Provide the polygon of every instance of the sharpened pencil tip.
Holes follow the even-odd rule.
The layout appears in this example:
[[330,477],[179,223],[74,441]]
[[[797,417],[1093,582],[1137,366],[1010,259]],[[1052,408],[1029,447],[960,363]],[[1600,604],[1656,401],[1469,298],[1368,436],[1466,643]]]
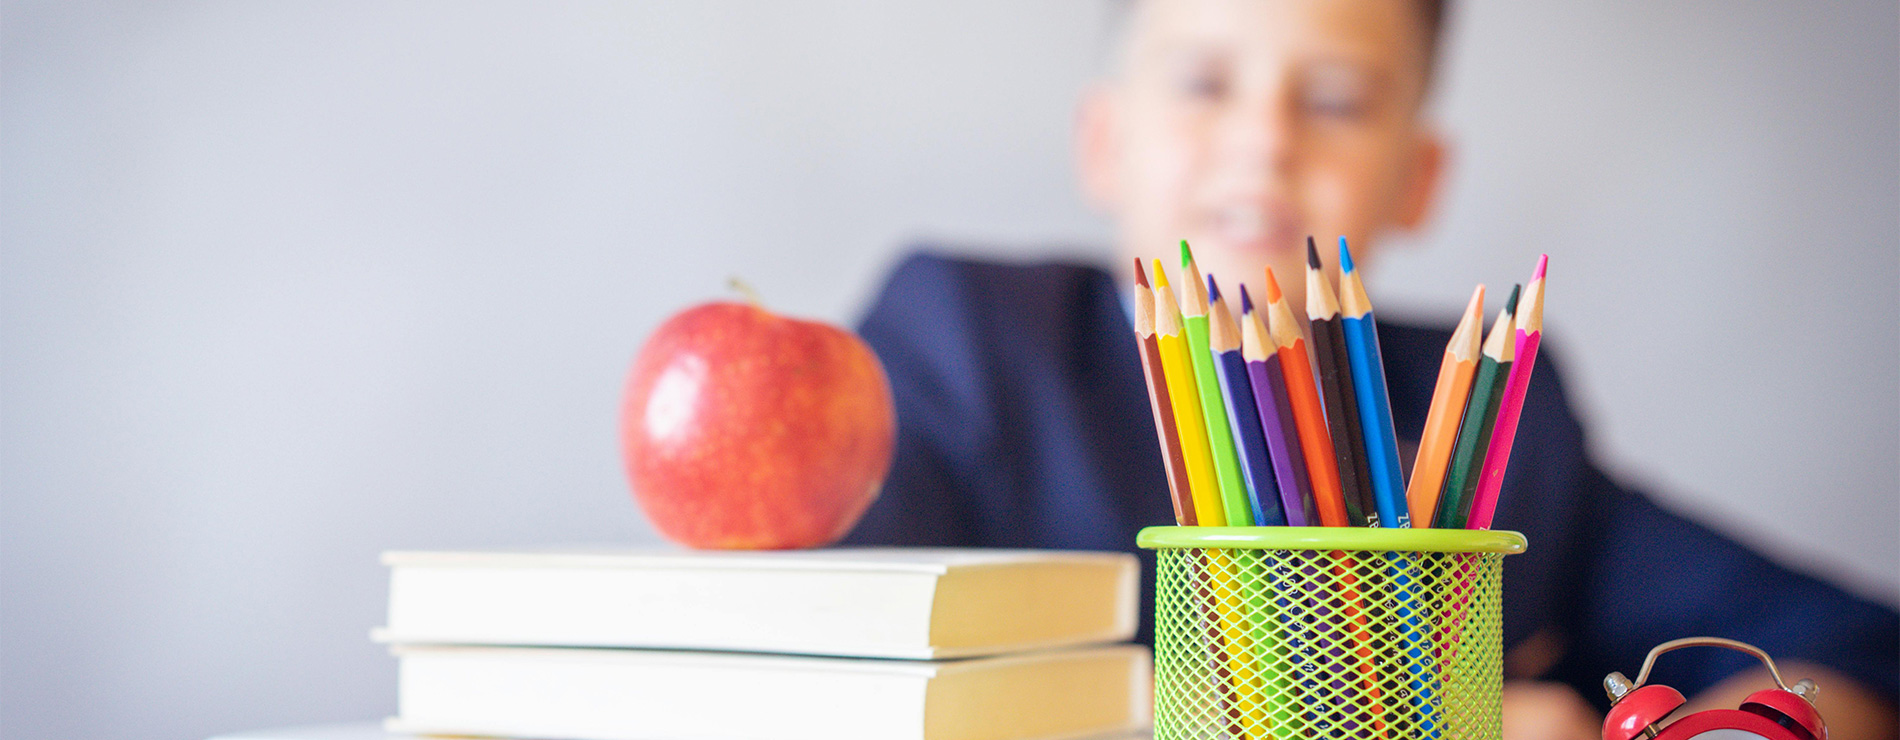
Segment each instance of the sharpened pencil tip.
[[1210,274],[1206,276],[1209,293],[1209,300],[1217,302],[1221,300],[1221,294],[1214,276]]
[[1271,267],[1267,267],[1265,271],[1266,280],[1265,286],[1268,303],[1279,302],[1284,298],[1278,285],[1276,277]]
[[1318,256],[1314,237],[1309,235],[1306,242],[1307,266],[1311,269],[1317,270],[1322,269],[1322,265]]
[[1250,314],[1254,309],[1248,290],[1244,283],[1240,283],[1239,288],[1241,299],[1242,315]]
[[1522,287],[1522,284],[1514,284],[1513,288],[1506,302],[1506,311],[1515,315]]
[[1153,259],[1153,277],[1154,285],[1159,288],[1164,288],[1169,287],[1169,285],[1165,272],[1159,259]]
[[1533,274],[1533,280],[1544,279],[1548,260],[1548,254],[1541,254]]
[[1347,243],[1346,237],[1342,236],[1339,238],[1340,268],[1342,272],[1354,272],[1354,266]]
[[1145,273],[1141,258],[1134,258],[1135,276],[1135,282],[1140,287],[1146,288],[1150,287]]
[[1187,241],[1184,239],[1180,241],[1181,263],[1183,268],[1187,267],[1191,264],[1193,259],[1189,245]]

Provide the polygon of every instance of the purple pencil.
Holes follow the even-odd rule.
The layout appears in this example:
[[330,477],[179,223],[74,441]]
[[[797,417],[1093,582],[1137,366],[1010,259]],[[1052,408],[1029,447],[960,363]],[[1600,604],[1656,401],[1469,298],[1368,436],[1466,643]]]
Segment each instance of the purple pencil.
[[1242,350],[1266,441],[1288,526],[1318,526],[1313,497],[1292,407],[1286,391],[1283,371],[1276,355],[1271,351],[1264,322],[1255,310],[1244,283],[1241,287],[1242,319]]

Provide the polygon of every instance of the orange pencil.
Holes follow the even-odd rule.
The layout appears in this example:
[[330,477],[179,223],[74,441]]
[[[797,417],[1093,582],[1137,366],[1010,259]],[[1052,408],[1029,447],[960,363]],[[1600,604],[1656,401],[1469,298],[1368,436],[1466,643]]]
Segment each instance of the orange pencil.
[[1320,396],[1314,377],[1304,336],[1269,267],[1266,271],[1269,331],[1273,336],[1289,399],[1292,407],[1318,515],[1323,526],[1349,526],[1335,455]]
[[1408,506],[1415,526],[1428,526],[1432,522],[1458,430],[1470,394],[1480,349],[1483,305],[1485,287],[1481,284],[1476,287],[1465,312],[1446,348],[1408,487]]

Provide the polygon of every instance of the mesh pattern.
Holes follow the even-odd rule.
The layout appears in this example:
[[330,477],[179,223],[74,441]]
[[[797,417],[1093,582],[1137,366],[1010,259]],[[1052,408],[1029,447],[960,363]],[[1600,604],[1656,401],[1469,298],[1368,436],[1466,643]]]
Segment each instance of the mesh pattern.
[[1162,549],[1157,552],[1155,737],[1159,740],[1288,740],[1295,738],[1412,739],[1494,739],[1500,736],[1502,554],[1233,549]]

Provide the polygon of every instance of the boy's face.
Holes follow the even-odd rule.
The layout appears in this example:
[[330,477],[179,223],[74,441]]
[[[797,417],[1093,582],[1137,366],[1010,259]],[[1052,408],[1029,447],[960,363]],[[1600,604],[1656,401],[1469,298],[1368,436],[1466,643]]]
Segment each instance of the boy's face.
[[1272,266],[1297,315],[1304,316],[1304,242],[1309,233],[1318,238],[1324,263],[1334,269],[1338,236],[1349,238],[1356,258],[1369,257],[1375,238],[1390,228],[1410,229],[1422,221],[1438,177],[1442,149],[1418,116],[1426,84],[1426,32],[1413,0],[1144,0],[1131,12],[1118,73],[1087,96],[1078,121],[1078,153],[1084,188],[1092,200],[1114,217],[1124,256],[1159,257],[1173,269],[1179,239],[1189,240],[1200,267],[1227,282],[1244,281],[1260,294],[1264,267]]

